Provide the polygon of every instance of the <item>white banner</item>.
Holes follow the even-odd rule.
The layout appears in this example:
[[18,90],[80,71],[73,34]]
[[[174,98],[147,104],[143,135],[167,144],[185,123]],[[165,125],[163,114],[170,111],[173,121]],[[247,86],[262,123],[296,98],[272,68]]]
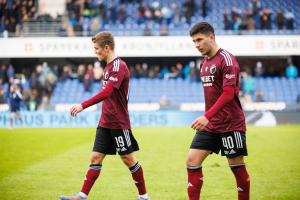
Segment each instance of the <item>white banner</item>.
[[[58,57],[95,57],[91,38],[81,37],[49,37],[47,38],[0,38],[0,58],[18,58],[41,57]],[[116,37],[116,50],[119,56],[124,57],[173,57],[196,56],[200,56],[200,53],[196,50],[190,37],[186,36],[144,37],[140,36],[138,37]],[[236,56],[279,56],[300,55],[300,36],[284,36],[217,36],[217,42],[220,47],[228,50]]]

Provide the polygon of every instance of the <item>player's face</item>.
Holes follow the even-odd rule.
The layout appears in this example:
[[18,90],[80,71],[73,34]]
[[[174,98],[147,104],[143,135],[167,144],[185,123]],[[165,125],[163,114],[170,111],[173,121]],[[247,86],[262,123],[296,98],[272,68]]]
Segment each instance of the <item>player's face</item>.
[[213,34],[205,35],[207,34],[198,33],[194,35],[193,34],[192,38],[195,45],[195,46],[202,55],[206,55],[210,54],[210,50],[211,52],[214,37]]
[[108,46],[106,45],[103,47],[101,47],[98,43],[94,43],[94,49],[95,53],[100,61],[106,61],[108,54]]

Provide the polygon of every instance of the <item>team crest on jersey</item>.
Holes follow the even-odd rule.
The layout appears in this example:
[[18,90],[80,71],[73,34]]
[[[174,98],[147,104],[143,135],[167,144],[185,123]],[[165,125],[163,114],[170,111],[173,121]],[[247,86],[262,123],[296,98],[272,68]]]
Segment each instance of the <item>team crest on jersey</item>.
[[105,72],[104,77],[104,78],[106,81],[109,77],[109,73],[107,72]]
[[216,65],[212,65],[210,68],[210,74],[214,74],[216,71]]

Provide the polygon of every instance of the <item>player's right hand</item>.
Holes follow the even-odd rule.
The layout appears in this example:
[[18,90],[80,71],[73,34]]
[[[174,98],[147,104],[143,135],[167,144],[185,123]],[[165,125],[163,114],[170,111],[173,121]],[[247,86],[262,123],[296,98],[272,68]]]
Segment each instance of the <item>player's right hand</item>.
[[70,112],[71,116],[75,117],[77,114],[78,113],[82,111],[83,109],[82,105],[80,104],[73,106],[70,110]]
[[200,130],[204,129],[204,128],[209,122],[209,121],[205,116],[201,116],[201,117],[196,118],[193,122],[191,126],[191,128],[193,128],[195,130]]

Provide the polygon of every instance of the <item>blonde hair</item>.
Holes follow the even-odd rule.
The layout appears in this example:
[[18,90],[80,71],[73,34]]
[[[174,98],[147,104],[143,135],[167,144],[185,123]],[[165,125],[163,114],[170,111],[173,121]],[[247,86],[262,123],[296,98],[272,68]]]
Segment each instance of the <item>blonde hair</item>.
[[114,38],[112,34],[113,33],[107,32],[101,32],[97,33],[93,38],[92,36],[92,40],[94,43],[98,43],[100,47],[105,47],[103,46],[107,45],[113,50],[114,50],[115,44]]

